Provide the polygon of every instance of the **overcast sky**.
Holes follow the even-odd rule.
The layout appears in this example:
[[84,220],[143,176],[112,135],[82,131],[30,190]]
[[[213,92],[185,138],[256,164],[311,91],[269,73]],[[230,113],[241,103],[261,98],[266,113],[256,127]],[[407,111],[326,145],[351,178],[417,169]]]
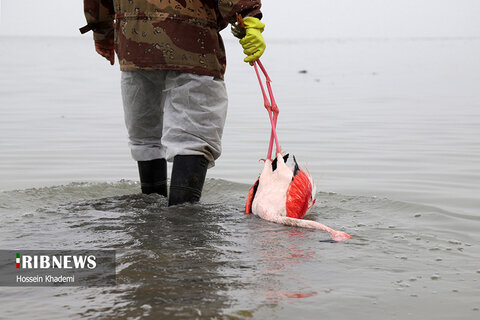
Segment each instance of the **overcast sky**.
[[[354,37],[480,37],[480,0],[294,0],[263,0],[264,21],[266,25],[265,37],[273,38],[309,38]],[[80,36],[77,29],[84,25],[83,0],[1,0],[0,35],[21,35]]]

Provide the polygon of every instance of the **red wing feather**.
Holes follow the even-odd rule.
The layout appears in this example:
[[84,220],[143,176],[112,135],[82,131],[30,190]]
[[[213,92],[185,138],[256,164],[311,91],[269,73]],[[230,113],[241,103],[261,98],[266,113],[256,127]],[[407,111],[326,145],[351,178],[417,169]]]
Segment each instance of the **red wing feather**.
[[286,216],[288,217],[300,219],[304,216],[309,208],[309,203],[312,198],[312,187],[310,179],[304,171],[300,169],[297,174],[293,179],[287,191],[286,206]]

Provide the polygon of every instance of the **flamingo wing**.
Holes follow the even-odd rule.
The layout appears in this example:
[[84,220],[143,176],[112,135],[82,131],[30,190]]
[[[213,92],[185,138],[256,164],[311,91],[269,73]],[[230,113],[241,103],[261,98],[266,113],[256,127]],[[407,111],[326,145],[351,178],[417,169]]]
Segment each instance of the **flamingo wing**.
[[253,184],[249,191],[247,198],[245,209],[245,213],[247,214],[251,214],[252,212],[252,204],[256,193],[259,185],[259,178],[257,178],[256,182]]
[[312,193],[314,189],[311,179],[303,170],[299,169],[296,174],[293,178],[290,184],[287,192],[286,205],[286,216],[288,217],[300,219],[303,218],[315,201]]

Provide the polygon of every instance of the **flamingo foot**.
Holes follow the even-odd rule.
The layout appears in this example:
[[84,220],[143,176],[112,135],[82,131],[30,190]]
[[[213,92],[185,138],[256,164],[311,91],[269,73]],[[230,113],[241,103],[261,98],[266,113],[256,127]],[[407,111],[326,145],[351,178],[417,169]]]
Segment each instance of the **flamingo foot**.
[[332,239],[335,241],[344,241],[348,239],[350,239],[353,237],[348,234],[344,232],[340,231],[335,231],[331,233]]

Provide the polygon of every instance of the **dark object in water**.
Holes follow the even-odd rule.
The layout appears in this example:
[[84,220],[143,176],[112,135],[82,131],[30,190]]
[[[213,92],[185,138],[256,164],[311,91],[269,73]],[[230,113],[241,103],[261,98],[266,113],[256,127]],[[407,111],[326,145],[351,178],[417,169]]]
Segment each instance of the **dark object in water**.
[[298,73],[303,74],[305,74],[309,71],[305,70],[299,70]]

